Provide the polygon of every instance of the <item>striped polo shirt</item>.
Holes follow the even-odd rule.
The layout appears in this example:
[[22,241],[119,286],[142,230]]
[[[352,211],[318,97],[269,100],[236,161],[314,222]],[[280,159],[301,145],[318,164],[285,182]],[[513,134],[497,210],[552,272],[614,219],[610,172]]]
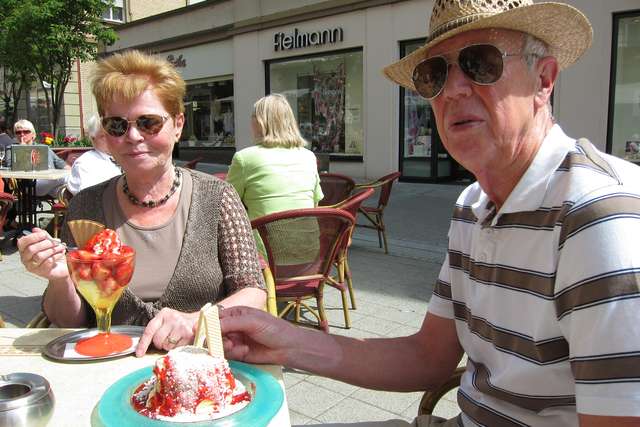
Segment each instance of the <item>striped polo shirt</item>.
[[458,402],[461,409],[460,424],[494,426],[578,426],[577,413],[618,416],[640,416],[640,167],[600,152],[588,141],[570,139],[556,124],[546,137],[532,163],[498,212],[477,183],[466,188],[457,201],[450,227],[448,253],[429,305],[429,313],[455,320],[458,337],[469,359],[458,394]]

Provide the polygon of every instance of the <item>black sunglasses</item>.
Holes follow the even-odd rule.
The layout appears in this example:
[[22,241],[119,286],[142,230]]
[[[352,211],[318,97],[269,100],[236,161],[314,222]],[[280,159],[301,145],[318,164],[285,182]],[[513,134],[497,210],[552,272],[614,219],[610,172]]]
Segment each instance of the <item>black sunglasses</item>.
[[[513,56],[521,56],[521,54],[509,54],[501,52],[496,46],[489,44],[473,44],[460,49],[458,54],[457,63],[461,70],[475,83],[479,85],[490,85],[496,83],[502,75],[504,64],[503,58]],[[448,61],[442,54],[424,60],[417,64],[414,69],[412,78],[416,91],[425,98],[430,100],[436,97],[442,92],[447,79],[449,64],[454,63]]]
[[30,130],[16,130],[14,133],[17,135],[23,135],[32,133],[32,131]]
[[152,114],[146,114],[140,116],[134,120],[127,120],[126,118],[114,116],[110,117],[103,117],[101,121],[104,131],[108,134],[115,137],[120,137],[126,134],[129,128],[130,124],[134,123],[139,131],[149,135],[155,135],[161,131],[165,123],[169,117]]

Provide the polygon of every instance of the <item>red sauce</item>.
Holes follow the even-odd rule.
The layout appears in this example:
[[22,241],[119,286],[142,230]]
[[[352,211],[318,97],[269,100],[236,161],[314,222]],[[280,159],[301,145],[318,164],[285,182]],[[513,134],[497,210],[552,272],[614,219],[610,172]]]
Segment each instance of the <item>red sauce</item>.
[[248,401],[247,402],[251,400],[251,398],[250,394],[246,391],[244,393],[237,395],[233,396],[231,403],[232,404],[237,404],[244,401]]
[[132,338],[126,335],[112,333],[101,333],[91,337],[80,340],[76,343],[75,350],[78,353],[87,356],[97,357],[106,356],[124,351],[131,347],[132,343]]

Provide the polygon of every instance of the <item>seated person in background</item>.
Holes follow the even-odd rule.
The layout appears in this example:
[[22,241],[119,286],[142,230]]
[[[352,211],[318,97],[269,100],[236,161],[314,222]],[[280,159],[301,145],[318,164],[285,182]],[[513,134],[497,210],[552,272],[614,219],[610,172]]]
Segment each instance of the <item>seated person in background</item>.
[[73,196],[83,189],[105,181],[113,177],[121,174],[121,170],[109,154],[106,138],[106,135],[102,129],[99,116],[97,113],[90,116],[85,126],[85,131],[91,140],[93,145],[94,149],[86,152],[76,159],[71,169],[71,173],[66,182],[67,189]]
[[[8,129],[5,120],[2,118],[0,118],[0,150],[3,154],[9,146],[16,143],[7,133]],[[0,162],[0,166],[4,166],[4,162]]]
[[294,114],[285,97],[279,94],[272,94],[258,100],[254,105],[254,110],[251,117],[251,130],[256,145],[239,151],[233,157],[226,179],[235,188],[246,207],[251,220],[272,213],[286,210],[316,207],[323,196],[320,185],[315,154],[304,147],[308,144],[301,136]]
[[[111,56],[97,63],[92,87],[106,136],[108,150],[122,168],[123,174],[84,190],[73,197],[68,209],[67,220],[86,219],[97,221],[116,231],[122,242],[136,250],[136,265],[132,280],[113,310],[112,324],[147,326],[135,353],[143,356],[151,342],[158,349],[169,350],[177,346],[192,343],[200,308],[208,302],[219,303],[224,306],[245,305],[264,308],[266,300],[263,279],[246,211],[231,185],[208,174],[175,167],[172,161],[173,148],[183,129],[185,84],[179,73],[165,60],[133,50]],[[34,228],[34,233],[19,239],[18,244],[22,262],[27,270],[50,281],[42,302],[44,313],[56,325],[64,327],[95,326],[92,309],[76,292],[64,259],[63,248],[50,241],[44,231]],[[72,246],[74,242],[65,223],[61,239]]]
[[[14,134],[19,145],[29,145],[33,144],[36,138],[36,133],[33,124],[27,120],[23,119],[17,121],[14,125]],[[36,181],[36,196],[47,196],[55,197],[60,187],[65,185],[66,178],[50,180],[40,179]],[[48,169],[69,169],[70,167],[65,161],[55,154],[52,149],[48,146]],[[10,161],[9,149],[7,155]]]

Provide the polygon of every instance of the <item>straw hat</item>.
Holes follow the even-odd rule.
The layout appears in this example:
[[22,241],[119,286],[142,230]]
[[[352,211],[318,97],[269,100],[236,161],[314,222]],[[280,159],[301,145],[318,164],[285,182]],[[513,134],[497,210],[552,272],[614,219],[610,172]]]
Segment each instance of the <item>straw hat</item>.
[[563,3],[547,2],[534,4],[532,0],[435,0],[430,21],[426,44],[409,55],[383,69],[384,74],[390,79],[407,88],[414,90],[412,76],[415,66],[426,57],[427,53],[434,45],[463,32],[479,29],[494,28],[513,30],[530,34],[547,43],[550,48],[550,55],[556,58],[562,70],[577,60],[591,44],[593,31],[590,23],[584,14],[572,6]]

